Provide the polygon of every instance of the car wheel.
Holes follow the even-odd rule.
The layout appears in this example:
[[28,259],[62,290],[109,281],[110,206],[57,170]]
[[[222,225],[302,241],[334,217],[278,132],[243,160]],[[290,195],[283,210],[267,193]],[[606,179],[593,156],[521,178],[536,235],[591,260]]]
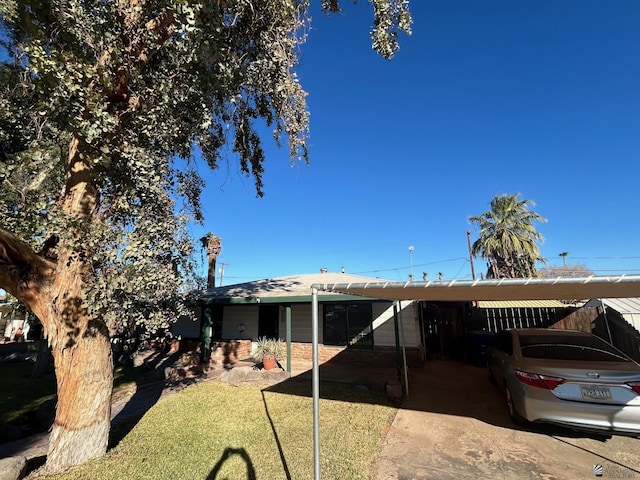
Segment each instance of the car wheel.
[[527,423],[526,419],[517,412],[512,395],[509,388],[505,385],[505,396],[508,409],[509,415],[514,424],[522,426]]

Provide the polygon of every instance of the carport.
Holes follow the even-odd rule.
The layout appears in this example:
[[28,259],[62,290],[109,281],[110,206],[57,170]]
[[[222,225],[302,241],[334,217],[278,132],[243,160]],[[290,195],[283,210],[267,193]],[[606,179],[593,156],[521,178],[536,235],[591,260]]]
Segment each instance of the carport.
[[640,297],[640,275],[602,277],[594,276],[583,278],[543,278],[436,281],[418,282],[383,282],[316,284],[312,285],[312,355],[313,367],[312,371],[314,448],[314,480],[320,480],[319,417],[319,374],[318,351],[318,292],[333,292],[400,301],[406,300],[453,301],[528,300],[549,300]]

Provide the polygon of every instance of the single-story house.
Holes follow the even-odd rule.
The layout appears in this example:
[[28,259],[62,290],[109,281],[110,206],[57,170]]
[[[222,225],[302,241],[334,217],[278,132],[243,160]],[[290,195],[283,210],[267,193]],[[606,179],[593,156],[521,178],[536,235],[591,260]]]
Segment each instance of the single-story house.
[[[502,329],[524,326],[550,326],[573,310],[559,300],[489,301],[397,301],[336,292],[321,292],[319,296],[319,358],[322,363],[331,359],[368,363],[377,358],[400,365],[399,348],[409,364],[421,364],[426,358],[441,357],[473,360],[477,355],[477,333],[496,333]],[[259,337],[287,339],[291,349],[287,358],[311,360],[312,285],[337,283],[356,284],[377,283],[383,280],[342,273],[322,272],[266,279],[214,288],[197,293],[193,304],[196,321],[181,319],[172,327],[172,332],[187,342],[199,343],[203,362],[210,358],[215,363],[224,363],[249,357]]]
[[[196,320],[181,319],[172,328],[173,333],[187,340],[201,341],[201,356],[205,362],[210,356],[215,364],[249,357],[259,337],[279,338],[288,343],[288,358],[312,360],[312,285],[318,283],[361,283],[381,280],[343,273],[331,273],[323,270],[319,273],[279,277],[208,289],[197,294],[193,304]],[[331,360],[369,363],[376,360],[396,365],[401,354],[409,365],[423,363],[425,355],[421,325],[417,303],[412,301],[394,301],[326,291],[318,296],[319,319],[318,334],[319,349],[318,356],[321,363]]]

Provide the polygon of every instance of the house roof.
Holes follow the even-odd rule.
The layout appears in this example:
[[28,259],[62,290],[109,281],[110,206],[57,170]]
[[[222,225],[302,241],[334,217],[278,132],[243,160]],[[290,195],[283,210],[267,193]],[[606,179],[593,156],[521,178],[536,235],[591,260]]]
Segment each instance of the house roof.
[[606,307],[611,308],[622,314],[640,314],[640,297],[633,298],[612,298],[592,299],[583,306],[588,307],[592,307],[601,306],[601,303],[605,303]]
[[[327,272],[323,273],[305,274],[264,279],[243,283],[212,288],[196,294],[198,303],[252,303],[311,302],[311,286],[321,282],[332,283],[362,283],[384,281],[379,279],[354,275],[346,273],[338,273]],[[336,300],[362,300],[362,296],[356,296],[339,292],[325,292],[319,300],[331,299]]]
[[587,307],[599,307],[603,304],[609,309],[615,310],[630,324],[636,329],[640,331],[640,297],[633,297],[631,298],[594,298],[588,301],[584,306]]
[[513,301],[548,301],[543,305],[539,303],[535,307],[560,307],[560,302],[551,305],[550,300],[584,299],[605,297],[610,301],[616,298],[637,298],[640,291],[640,275],[627,276],[572,278],[539,278],[517,279],[463,280],[414,282],[397,282],[343,273],[326,273],[305,274],[272,278],[213,288],[196,293],[197,303],[257,303],[310,302],[312,288],[318,289],[318,299],[349,300],[364,297],[391,300],[405,300],[509,302],[500,306],[517,308]]
[[357,283],[334,283],[324,282],[313,285],[317,290],[325,292],[330,291],[393,300],[468,301],[495,300],[493,301],[554,299],[561,300],[576,299],[637,297],[640,290],[640,275],[628,276],[569,278],[542,278],[438,281],[418,282],[388,282],[380,281]]

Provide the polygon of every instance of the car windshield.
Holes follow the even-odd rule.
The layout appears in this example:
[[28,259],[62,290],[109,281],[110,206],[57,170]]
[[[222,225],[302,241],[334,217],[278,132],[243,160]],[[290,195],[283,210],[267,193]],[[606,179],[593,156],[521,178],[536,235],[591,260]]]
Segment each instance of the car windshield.
[[564,360],[619,362],[628,362],[629,360],[608,343],[595,336],[559,335],[526,335],[520,336],[520,344],[523,357],[532,358]]

